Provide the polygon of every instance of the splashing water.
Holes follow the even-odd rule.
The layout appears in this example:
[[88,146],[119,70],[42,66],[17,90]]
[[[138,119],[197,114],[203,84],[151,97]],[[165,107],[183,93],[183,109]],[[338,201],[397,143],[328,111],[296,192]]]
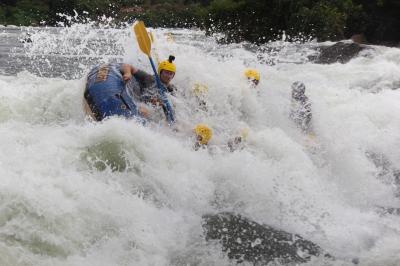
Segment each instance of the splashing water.
[[[330,43],[293,44],[280,41],[258,48],[246,43],[221,46],[202,32],[191,30],[154,29],[157,51],[161,59],[175,54],[178,69],[174,83],[183,96],[176,101],[177,119],[191,126],[201,122],[209,124],[214,130],[213,148],[197,151],[192,150],[192,136],[175,134],[159,126],[145,127],[117,117],[97,124],[86,120],[82,110],[82,97],[86,74],[93,65],[102,62],[128,62],[151,73],[147,58],[139,50],[130,28],[115,29],[87,24],[76,24],[68,28],[0,28],[0,129],[2,137],[0,141],[0,265],[228,265],[232,263],[215,245],[204,240],[201,224],[203,214],[231,210],[259,222],[301,235],[318,244],[337,258],[333,265],[350,265],[351,258],[358,257],[362,265],[400,265],[400,216],[383,214],[377,211],[378,207],[400,207],[395,178],[389,174],[381,175],[378,168],[366,153],[384,154],[393,168],[400,169],[400,117],[400,93],[400,49],[375,46],[346,64],[317,65],[309,61],[308,57],[317,53],[316,47]],[[309,148],[305,138],[288,118],[290,105],[290,84],[298,80],[303,81],[312,102],[314,127],[319,145],[315,150]],[[192,89],[195,83],[205,83],[210,90],[207,96],[208,112],[196,109]],[[244,149],[229,153],[224,144],[244,127],[251,129]],[[245,67],[258,68],[261,73],[261,81],[256,92],[243,77]],[[308,265],[322,265],[317,259]]]

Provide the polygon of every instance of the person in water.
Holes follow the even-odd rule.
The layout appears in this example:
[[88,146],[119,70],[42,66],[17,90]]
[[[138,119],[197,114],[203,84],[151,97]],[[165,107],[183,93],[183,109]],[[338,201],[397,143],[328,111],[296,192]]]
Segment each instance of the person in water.
[[[208,111],[207,100],[208,93],[209,89],[207,85],[203,83],[195,83],[192,89],[195,97],[197,108],[199,110],[206,112]],[[255,69],[250,68],[245,70],[244,75],[249,81],[252,88],[253,87],[257,87],[260,81],[260,72],[256,69]]]
[[[196,151],[202,148],[204,149],[210,147],[210,142],[213,137],[213,131],[208,125],[204,124],[198,124],[194,129],[195,137],[196,135],[196,140],[193,148]],[[237,150],[243,150],[249,134],[249,130],[247,127],[241,129],[239,135],[231,139],[225,144],[219,145],[214,143],[213,147],[218,146],[223,147],[223,149],[227,148],[228,151],[233,152]]]
[[[133,65],[124,64],[123,69],[123,79],[128,82],[133,81],[133,82],[127,84],[127,85],[141,102],[150,103],[157,103],[162,104],[155,78],[155,76],[147,73],[132,66]],[[159,64],[158,69],[158,73],[161,81],[167,90],[170,94],[174,95],[176,89],[174,85],[170,84],[175,75],[176,71],[176,66],[173,62],[176,58],[173,56],[169,56],[168,60],[163,61]]]
[[305,133],[311,133],[312,129],[312,115],[311,104],[308,98],[305,94],[305,85],[299,81],[295,81],[291,86],[291,104],[290,117],[301,130]]
[[260,76],[261,78],[260,72],[256,69],[248,68],[250,69],[246,69],[244,73],[245,76],[251,83],[253,87],[257,87],[260,81]]
[[[114,116],[123,116],[127,118],[135,118],[140,120],[149,118],[149,109],[153,107],[159,107],[164,108],[163,103],[156,82],[155,77],[128,64],[118,63],[112,63],[95,66],[88,74],[84,95],[85,112],[92,117],[95,121],[100,121],[107,117]],[[171,84],[176,72],[176,66],[173,62],[175,57],[170,56],[168,60],[161,62],[158,67],[158,72],[161,81],[166,88],[168,94],[174,95],[176,88]],[[207,145],[212,137],[212,132],[211,128],[204,124],[199,124],[194,128],[194,133],[196,137],[195,145],[197,149],[201,146]]]
[[201,148],[206,148],[213,136],[213,131],[208,125],[204,124],[199,124],[194,128],[194,132],[196,137],[195,143],[193,148],[197,151],[198,150]]
[[207,102],[207,98],[209,89],[207,85],[205,84],[199,83],[195,83],[192,89],[193,89],[193,93],[195,97],[196,103],[198,107],[197,110],[200,110],[206,112],[208,111]]
[[[150,108],[161,108],[165,113],[166,110],[159,92],[155,77],[128,64],[118,63],[112,63],[96,66],[90,71],[87,78],[87,83],[84,94],[86,112],[97,121],[100,121],[107,117],[117,115],[129,118],[150,119]],[[176,72],[176,65],[172,62],[176,59],[173,55],[166,60],[161,62],[158,67],[158,72],[161,82],[165,87],[168,94],[174,95],[175,87],[171,84]]]

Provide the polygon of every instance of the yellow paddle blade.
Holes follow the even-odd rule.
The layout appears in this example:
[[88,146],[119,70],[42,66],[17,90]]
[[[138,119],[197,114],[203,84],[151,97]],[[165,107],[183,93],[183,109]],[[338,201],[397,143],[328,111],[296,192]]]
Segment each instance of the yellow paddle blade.
[[160,63],[160,60],[156,47],[157,49],[156,44],[156,39],[154,34],[152,33],[154,32],[150,32],[148,33],[152,44],[153,45],[151,50],[152,50],[153,57],[155,57],[157,65],[161,64]]
[[133,27],[139,46],[143,53],[144,53],[150,57],[151,57],[151,41],[143,21],[137,21]]
[[149,36],[152,43],[156,42],[155,41],[155,38],[153,32],[149,32]]

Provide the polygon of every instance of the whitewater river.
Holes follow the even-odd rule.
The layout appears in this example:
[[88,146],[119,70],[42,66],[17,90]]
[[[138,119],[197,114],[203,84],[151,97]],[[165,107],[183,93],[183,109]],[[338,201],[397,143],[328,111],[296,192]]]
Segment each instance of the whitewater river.
[[[183,96],[175,101],[178,121],[187,128],[205,122],[214,129],[214,138],[208,150],[193,151],[193,135],[181,132],[176,133],[161,125],[141,126],[132,121],[115,118],[95,124],[84,117],[82,99],[85,76],[92,66],[101,62],[126,62],[150,72],[151,68],[146,57],[140,53],[131,28],[117,29],[76,24],[69,28],[0,28],[0,265],[235,265],[222,251],[218,243],[205,241],[202,226],[202,215],[226,211],[238,213],[257,222],[300,235],[312,241],[337,258],[333,261],[313,260],[306,265],[353,265],[354,257],[362,265],[400,265],[400,216],[389,213],[382,208],[400,208],[399,194],[400,144],[400,85],[400,49],[374,46],[346,64],[321,65],[310,62],[308,58],[316,55],[318,46],[332,43],[290,44],[280,40],[258,49],[247,44],[220,45],[213,39],[198,31],[155,29],[157,53],[164,60],[170,53],[176,56],[177,72],[174,82]],[[309,141],[289,119],[291,83],[297,80],[304,81],[313,109],[313,123],[316,139]],[[195,83],[207,84],[209,91],[207,97],[208,111],[198,110],[191,93]],[[250,129],[244,149],[230,153],[224,144],[244,129]],[[257,93],[245,80],[243,72],[246,67],[259,68],[262,78]]]

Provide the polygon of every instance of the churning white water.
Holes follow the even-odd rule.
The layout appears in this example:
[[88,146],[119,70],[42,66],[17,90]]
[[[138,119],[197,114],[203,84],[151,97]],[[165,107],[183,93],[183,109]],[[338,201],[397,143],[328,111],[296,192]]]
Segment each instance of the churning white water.
[[[223,211],[233,211],[260,223],[301,235],[319,245],[338,259],[330,262],[312,260],[308,265],[351,265],[352,258],[358,258],[361,265],[400,265],[400,216],[382,213],[381,207],[400,207],[395,177],[382,171],[367,155],[372,153],[384,156],[390,163],[392,169],[400,169],[400,87],[400,49],[374,46],[346,64],[319,65],[309,61],[308,56],[316,53],[315,47],[331,43],[292,44],[283,41],[271,43],[260,49],[244,44],[220,45],[199,31],[155,29],[157,54],[161,60],[172,54],[176,56],[177,72],[174,82],[180,92],[175,102],[178,121],[188,130],[175,133],[161,125],[143,126],[121,118],[113,118],[96,124],[85,118],[82,108],[82,99],[86,73],[98,62],[127,62],[151,73],[149,62],[139,50],[131,28],[117,29],[77,24],[67,28],[0,28],[0,245],[0,265],[232,265],[217,243],[205,242],[201,215]],[[317,144],[310,148],[309,141],[289,119],[291,82],[303,80],[313,108],[313,123]],[[189,132],[196,123],[206,123],[214,129],[214,137],[208,150],[193,151],[193,137]],[[195,83],[205,84],[209,87],[207,112],[196,107],[192,89]],[[225,144],[244,128],[250,128],[244,149],[230,153]],[[257,89],[251,88],[242,74],[246,66],[260,69],[262,79]]]

